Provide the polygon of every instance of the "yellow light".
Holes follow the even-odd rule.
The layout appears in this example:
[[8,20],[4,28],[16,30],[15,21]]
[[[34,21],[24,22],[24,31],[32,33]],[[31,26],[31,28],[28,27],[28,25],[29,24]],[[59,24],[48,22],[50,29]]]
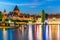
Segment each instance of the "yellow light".
[[4,27],[3,32],[3,39],[6,40],[7,40],[7,32]]
[[11,23],[11,20],[9,20],[9,23]]

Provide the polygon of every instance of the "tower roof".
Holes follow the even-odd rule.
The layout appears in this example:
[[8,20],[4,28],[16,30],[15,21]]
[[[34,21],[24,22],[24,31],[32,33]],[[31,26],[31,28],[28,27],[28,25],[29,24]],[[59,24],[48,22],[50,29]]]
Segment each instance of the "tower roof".
[[6,12],[5,8],[4,11],[5,12]]
[[18,6],[16,5],[13,11],[18,10],[19,12]]

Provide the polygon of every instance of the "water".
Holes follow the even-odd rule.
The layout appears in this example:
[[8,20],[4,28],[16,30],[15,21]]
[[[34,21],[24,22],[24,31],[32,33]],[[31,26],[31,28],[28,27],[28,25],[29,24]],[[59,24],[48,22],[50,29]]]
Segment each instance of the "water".
[[52,40],[58,40],[58,35],[57,37],[58,33],[58,25],[52,25],[51,30],[52,28],[51,32],[52,36]]
[[46,40],[49,40],[49,34],[48,25],[46,25]]
[[28,35],[28,40],[33,40],[32,28],[32,26],[33,25],[29,24]]
[[49,40],[52,40],[51,28],[51,25],[49,25]]
[[41,25],[34,25],[34,40],[42,40],[42,29]]
[[37,27],[38,29],[37,25],[34,25],[34,40],[37,40]]
[[0,30],[0,40],[4,40],[3,37],[3,32],[4,31]]
[[58,34],[57,37],[58,35],[58,40],[60,40],[60,23],[58,26]]
[[44,25],[43,30],[42,28],[43,32],[43,40],[49,40],[49,36],[48,32],[49,34],[48,29],[48,25]]
[[37,35],[37,40],[42,40],[42,27],[41,26],[43,25],[38,25],[37,28],[38,26],[37,32],[38,30]]
[[7,32],[4,27],[3,32],[3,39],[6,40],[7,40]]
[[[42,40],[43,39],[42,36],[42,25],[38,25],[34,24],[36,25],[28,24],[25,28],[25,25],[24,25],[21,27],[22,29],[17,28],[19,29],[12,29],[4,30],[6,29],[0,30],[0,40]],[[60,35],[59,37],[60,33],[60,27],[58,26],[60,26],[59,24],[56,28],[56,30],[51,27],[53,26],[49,25],[50,26],[46,25],[44,27],[44,33],[43,31],[44,35],[44,39],[47,40],[53,40],[53,37],[58,37],[55,39],[60,40]],[[52,31],[54,31],[53,33],[52,35]],[[56,36],[52,36],[53,34]],[[57,31],[57,32],[56,33],[56,31]],[[55,33],[56,34],[54,34],[54,33]]]

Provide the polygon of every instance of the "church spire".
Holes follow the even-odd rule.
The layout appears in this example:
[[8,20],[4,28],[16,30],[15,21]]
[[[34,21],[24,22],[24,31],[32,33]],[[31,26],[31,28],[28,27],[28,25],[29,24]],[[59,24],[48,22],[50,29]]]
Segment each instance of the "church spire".
[[5,12],[6,12],[5,8],[4,11]]
[[16,15],[20,16],[20,10],[19,10],[17,5],[16,5],[13,11],[15,15]]
[[19,12],[18,6],[16,5],[13,11],[18,10]]

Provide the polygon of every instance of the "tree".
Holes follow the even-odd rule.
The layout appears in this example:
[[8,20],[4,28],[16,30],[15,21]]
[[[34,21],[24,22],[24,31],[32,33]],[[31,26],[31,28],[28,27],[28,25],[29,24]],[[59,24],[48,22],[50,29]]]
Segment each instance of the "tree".
[[33,19],[32,22],[35,23],[36,21],[37,20]]
[[43,9],[42,11],[41,19],[42,25],[42,36],[43,40],[45,39],[45,36],[44,31],[45,33],[44,28],[44,23],[46,19],[45,11]]
[[2,12],[0,10],[0,21],[2,21]]
[[46,11],[42,10],[41,21],[43,23],[44,23],[46,18],[45,17],[45,12]]

